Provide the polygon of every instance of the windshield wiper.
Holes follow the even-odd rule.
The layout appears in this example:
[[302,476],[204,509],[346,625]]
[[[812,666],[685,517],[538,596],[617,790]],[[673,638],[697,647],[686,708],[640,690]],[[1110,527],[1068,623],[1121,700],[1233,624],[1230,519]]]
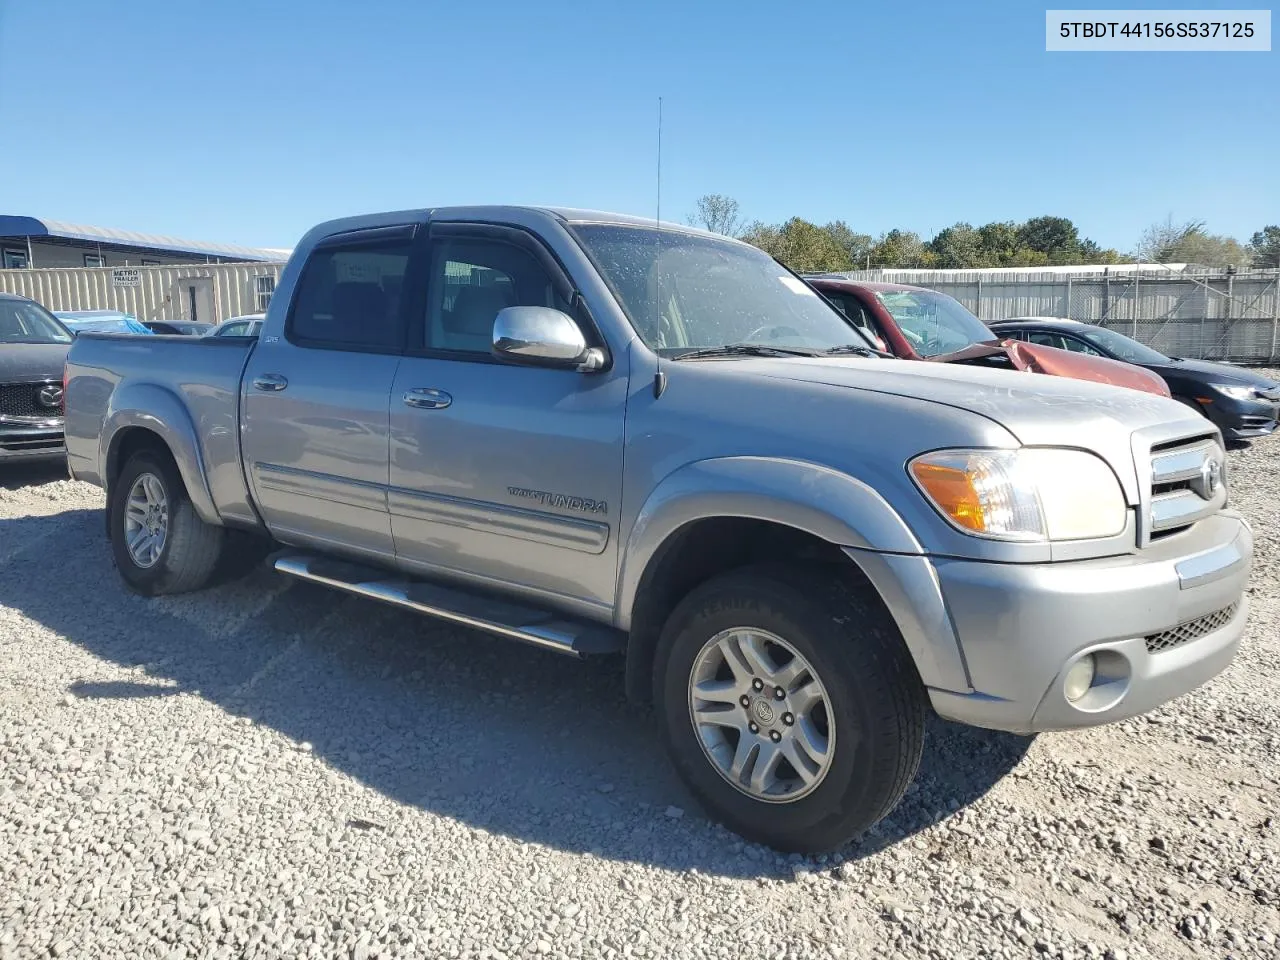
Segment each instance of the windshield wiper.
[[888,357],[892,355],[876,350],[867,346],[856,344],[845,344],[822,351],[823,355],[833,356],[840,355],[853,355],[869,357]]
[[743,343],[736,343],[713,347],[696,349],[672,356],[673,360],[741,356],[772,357],[794,356],[805,357],[814,357],[822,355],[822,351],[804,348],[775,347],[761,344]]

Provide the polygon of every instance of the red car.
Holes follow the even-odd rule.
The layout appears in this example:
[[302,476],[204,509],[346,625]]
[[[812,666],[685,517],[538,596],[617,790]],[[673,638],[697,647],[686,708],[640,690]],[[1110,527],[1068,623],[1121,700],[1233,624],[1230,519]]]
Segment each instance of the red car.
[[893,283],[854,281],[836,276],[814,275],[804,279],[839,309],[879,348],[901,359],[978,364],[1109,383],[1169,397],[1170,393],[1164,379],[1147,370],[1127,363],[1051,347],[1000,338],[954,298],[925,288]]

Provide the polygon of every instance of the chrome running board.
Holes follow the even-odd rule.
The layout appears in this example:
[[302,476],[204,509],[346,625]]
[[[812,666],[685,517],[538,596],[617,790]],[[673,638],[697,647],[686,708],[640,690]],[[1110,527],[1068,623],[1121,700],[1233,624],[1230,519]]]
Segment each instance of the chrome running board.
[[569,618],[559,613],[436,582],[413,579],[376,568],[318,555],[291,552],[277,557],[272,566],[281,573],[415,611],[427,615],[577,657],[625,651],[625,638],[621,632],[607,626]]

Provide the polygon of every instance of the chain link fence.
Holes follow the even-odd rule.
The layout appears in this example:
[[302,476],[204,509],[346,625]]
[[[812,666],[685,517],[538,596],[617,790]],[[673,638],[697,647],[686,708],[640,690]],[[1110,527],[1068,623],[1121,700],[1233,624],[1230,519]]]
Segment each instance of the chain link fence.
[[1278,357],[1277,328],[1280,317],[1280,278],[1273,272],[1270,276],[1219,274],[1185,275],[1174,277],[1134,276],[1072,279],[1066,296],[1067,308],[1064,315],[1072,319],[1106,326],[1172,356],[1259,363],[1274,362]]

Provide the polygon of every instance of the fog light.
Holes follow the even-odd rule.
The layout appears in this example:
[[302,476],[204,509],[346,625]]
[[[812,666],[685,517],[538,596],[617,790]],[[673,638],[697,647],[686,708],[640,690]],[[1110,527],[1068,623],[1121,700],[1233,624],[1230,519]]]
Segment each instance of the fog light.
[[1086,694],[1092,685],[1095,674],[1095,658],[1093,654],[1089,654],[1077,660],[1067,671],[1064,686],[1064,691],[1068,700],[1073,702],[1078,700]]

